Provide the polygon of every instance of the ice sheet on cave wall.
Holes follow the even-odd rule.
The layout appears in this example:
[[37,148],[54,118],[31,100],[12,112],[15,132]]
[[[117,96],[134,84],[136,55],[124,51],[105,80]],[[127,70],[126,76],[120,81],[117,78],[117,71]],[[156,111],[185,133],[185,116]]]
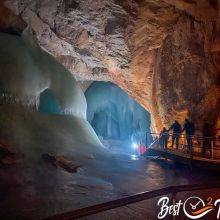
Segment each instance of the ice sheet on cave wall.
[[[135,101],[131,98],[121,89],[117,86],[112,83],[108,82],[94,82],[87,90],[85,94],[87,101],[87,117],[89,122],[90,122],[97,133],[104,138],[118,138],[122,140],[127,140],[137,142],[145,142],[146,138],[146,133],[150,131],[150,114],[142,107]],[[152,136],[148,135],[148,141],[150,142]]]
[[7,103],[15,103],[19,102],[26,106],[37,107],[39,104],[39,100],[40,94],[49,87],[57,99],[64,113],[74,115],[78,117],[86,118],[86,102],[85,97],[81,89],[69,71],[49,54],[42,50],[37,43],[33,35],[29,29],[26,29],[21,36],[11,35],[4,33],[0,33],[0,101]]

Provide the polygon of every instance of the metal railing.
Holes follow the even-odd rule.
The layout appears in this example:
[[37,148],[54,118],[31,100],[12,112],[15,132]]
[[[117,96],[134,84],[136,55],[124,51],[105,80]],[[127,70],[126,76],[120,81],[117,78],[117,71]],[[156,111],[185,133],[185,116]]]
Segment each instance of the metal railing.
[[220,159],[220,139],[215,137],[208,137],[200,136],[196,135],[188,136],[188,140],[189,138],[191,142],[190,144],[191,146],[190,147],[187,141],[187,135],[183,134],[177,134],[173,133],[171,134],[169,133],[160,135],[155,133],[150,133],[153,137],[153,141],[150,145],[149,147],[152,148],[161,148],[159,149],[178,151],[191,156],[191,157],[196,156],[213,159]]
[[83,208],[68,212],[61,214],[56,215],[43,219],[46,220],[69,220],[76,219],[96,214],[105,211],[125,206],[131,204],[154,198],[157,197],[169,194],[171,194],[172,198],[172,201],[175,202],[176,197],[177,193],[184,192],[212,189],[215,189],[220,188],[220,183],[218,182],[214,182],[216,183],[202,184],[183,185],[179,186],[171,186],[151,191],[144,192],[130,196],[103,203]]

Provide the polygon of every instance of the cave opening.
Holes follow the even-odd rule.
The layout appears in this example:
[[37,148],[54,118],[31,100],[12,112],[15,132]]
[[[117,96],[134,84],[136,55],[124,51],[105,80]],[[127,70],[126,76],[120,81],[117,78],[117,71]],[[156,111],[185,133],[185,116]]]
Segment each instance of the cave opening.
[[87,102],[87,116],[88,120],[104,145],[110,148],[114,147],[118,147],[117,149],[124,153],[134,153],[136,147],[142,145],[149,145],[152,140],[151,134],[151,122],[150,113],[134,100],[125,92],[119,87],[111,82],[95,81],[88,88],[85,93],[86,98]]
[[40,94],[38,110],[39,112],[47,114],[59,114],[61,113],[61,109],[57,99],[55,95],[51,89],[47,88]]

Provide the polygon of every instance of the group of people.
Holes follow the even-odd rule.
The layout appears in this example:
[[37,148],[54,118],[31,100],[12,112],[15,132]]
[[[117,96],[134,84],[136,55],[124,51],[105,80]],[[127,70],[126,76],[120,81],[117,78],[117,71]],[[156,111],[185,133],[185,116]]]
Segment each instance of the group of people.
[[167,129],[164,127],[160,134],[159,141],[160,146],[165,149],[167,148],[168,141],[169,137],[169,133],[172,129],[172,146],[173,148],[175,143],[176,149],[180,148],[179,147],[179,141],[181,134],[181,133],[185,131],[186,135],[187,144],[189,152],[193,151],[192,150],[193,145],[192,142],[192,136],[194,135],[195,131],[195,127],[193,122],[189,121],[189,119],[185,119],[185,124],[184,122],[183,128],[180,124],[176,119],[169,129]]

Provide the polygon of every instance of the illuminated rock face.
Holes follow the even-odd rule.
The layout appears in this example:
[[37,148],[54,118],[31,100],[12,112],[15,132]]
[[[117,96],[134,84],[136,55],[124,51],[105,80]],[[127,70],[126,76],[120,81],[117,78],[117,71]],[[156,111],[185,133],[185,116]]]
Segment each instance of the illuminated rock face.
[[[12,10],[11,17],[8,21],[0,21],[1,30],[8,30],[10,25],[19,32],[23,27],[22,19],[35,30],[41,46],[51,53],[67,67],[78,80],[98,80],[111,81],[117,84],[146,108],[152,115],[152,126],[155,131],[160,130],[163,125],[169,126],[175,118],[181,121],[188,116],[196,122],[198,129],[205,119],[216,125],[219,117],[219,83],[220,57],[219,8],[218,1],[199,0],[191,1],[182,0],[178,1],[168,0],[160,1],[156,0],[128,1],[107,1],[103,0],[95,1],[71,0],[67,1],[51,0],[44,1],[12,0],[6,0],[5,5]],[[15,14],[20,15],[21,19],[14,19]]]

